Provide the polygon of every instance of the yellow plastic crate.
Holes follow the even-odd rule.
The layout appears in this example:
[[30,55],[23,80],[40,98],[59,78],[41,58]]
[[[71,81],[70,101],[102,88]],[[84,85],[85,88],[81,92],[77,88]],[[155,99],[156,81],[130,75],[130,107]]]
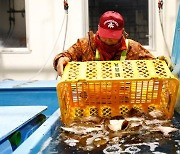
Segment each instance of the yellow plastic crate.
[[176,97],[179,83],[177,78],[175,78],[172,74],[164,61],[158,60],[126,60],[124,61],[100,61],[78,62],[69,62],[65,69],[62,77],[57,86],[57,90],[62,122],[67,125],[74,121],[77,117],[78,118],[89,116],[110,117],[122,115],[123,116],[127,114],[132,108],[134,108],[146,113],[151,111],[155,109],[162,111],[166,115],[168,119],[172,117],[174,112],[174,108],[176,101]]

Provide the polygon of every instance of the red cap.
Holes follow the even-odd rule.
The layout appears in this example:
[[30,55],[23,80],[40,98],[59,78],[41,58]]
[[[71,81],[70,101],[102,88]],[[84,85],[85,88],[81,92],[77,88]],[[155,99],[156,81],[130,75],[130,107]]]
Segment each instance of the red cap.
[[98,28],[98,32],[100,37],[105,38],[119,39],[121,38],[124,26],[124,20],[122,16],[118,13],[114,11],[108,11],[104,13],[100,18]]

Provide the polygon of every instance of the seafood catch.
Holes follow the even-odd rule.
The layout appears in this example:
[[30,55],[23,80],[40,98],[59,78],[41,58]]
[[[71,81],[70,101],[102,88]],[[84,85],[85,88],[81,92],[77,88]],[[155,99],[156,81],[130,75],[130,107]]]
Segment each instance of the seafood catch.
[[152,111],[147,114],[141,113],[137,110],[135,111],[131,111],[129,115],[125,117],[119,116],[109,118],[93,117],[86,117],[75,121],[70,125],[68,127],[64,126],[61,127],[61,133],[60,135],[63,141],[70,146],[75,146],[79,149],[86,151],[90,151],[94,149],[101,148],[104,153],[112,146],[117,148],[118,146],[122,151],[123,143],[131,139],[133,143],[135,139],[136,144],[145,144],[145,138],[155,137],[157,138],[170,137],[171,133],[178,130],[172,126],[171,121],[164,119],[164,115],[158,110]]

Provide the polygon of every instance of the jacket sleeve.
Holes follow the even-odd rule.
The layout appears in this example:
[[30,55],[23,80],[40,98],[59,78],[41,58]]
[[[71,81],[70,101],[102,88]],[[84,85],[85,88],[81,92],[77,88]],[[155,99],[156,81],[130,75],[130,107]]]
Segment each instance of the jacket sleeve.
[[132,60],[152,60],[156,58],[146,49],[139,43],[135,41],[131,40],[129,40],[129,49],[127,57],[127,59]]
[[63,52],[56,55],[53,62],[54,69],[57,70],[57,64],[60,57],[67,57],[71,60],[69,61],[80,61],[82,58],[82,49],[81,45],[83,41],[84,43],[85,39],[85,38],[83,39],[78,39],[76,43],[69,48],[68,50],[64,51]]

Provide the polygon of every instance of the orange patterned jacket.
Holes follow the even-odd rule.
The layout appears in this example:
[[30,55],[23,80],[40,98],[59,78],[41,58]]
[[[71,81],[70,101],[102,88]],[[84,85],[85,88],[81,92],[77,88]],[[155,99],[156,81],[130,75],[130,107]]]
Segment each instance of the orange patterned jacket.
[[[59,58],[62,57],[67,57],[71,60],[69,61],[93,61],[95,60],[96,50],[96,46],[94,37],[96,36],[94,34],[91,30],[88,34],[88,37],[80,39],[78,39],[76,43],[73,45],[67,50],[62,52],[55,56],[53,63],[54,69],[57,70],[57,63]],[[128,40],[128,47],[126,58],[126,60],[150,60],[154,59],[154,56],[139,43],[133,40],[129,39]],[[121,55],[122,51],[120,51],[114,56],[112,60],[120,60]]]

